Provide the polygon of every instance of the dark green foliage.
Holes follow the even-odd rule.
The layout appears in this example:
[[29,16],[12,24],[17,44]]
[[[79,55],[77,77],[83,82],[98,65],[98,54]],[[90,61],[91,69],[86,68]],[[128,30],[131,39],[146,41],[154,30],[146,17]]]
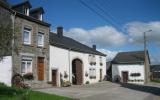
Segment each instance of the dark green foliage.
[[23,77],[25,79],[29,80],[33,80],[34,78],[33,73],[26,73],[28,74],[24,74]]

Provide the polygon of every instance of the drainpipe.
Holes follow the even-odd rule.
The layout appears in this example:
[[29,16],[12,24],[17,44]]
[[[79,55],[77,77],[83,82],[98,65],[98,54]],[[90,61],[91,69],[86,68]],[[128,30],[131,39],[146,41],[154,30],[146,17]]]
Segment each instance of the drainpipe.
[[[12,38],[12,54],[11,55],[12,55],[12,60],[13,60],[14,46],[15,46],[15,39],[14,38],[15,37],[15,16],[16,16],[16,12],[12,10],[13,14],[11,14],[11,19],[12,19],[12,36],[13,38]],[[12,63],[11,72],[13,76],[13,63]],[[13,62],[13,61],[12,62]]]
[[70,65],[70,52],[71,48],[69,48],[68,55],[69,67],[69,81],[71,84],[71,77],[70,79],[71,74],[70,71],[71,73],[70,68],[71,70]]

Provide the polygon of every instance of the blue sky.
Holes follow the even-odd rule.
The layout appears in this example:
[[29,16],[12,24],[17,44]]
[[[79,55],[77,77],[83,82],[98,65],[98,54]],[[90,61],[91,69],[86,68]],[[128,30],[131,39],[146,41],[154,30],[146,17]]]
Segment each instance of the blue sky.
[[[43,7],[45,11],[44,20],[52,24],[51,29],[53,31],[55,31],[57,26],[63,26],[65,30],[65,35],[73,38],[77,40],[90,46],[93,44],[96,44],[99,50],[107,53],[108,59],[113,58],[116,53],[122,51],[143,50],[143,37],[142,33],[152,28],[152,32],[147,33],[147,47],[149,51],[151,58],[152,63],[160,63],[159,57],[160,55],[160,15],[159,11],[160,7],[160,0],[81,0],[83,2],[93,9],[96,12],[90,11],[92,10],[86,7],[86,6],[79,2],[80,0],[30,0],[33,8],[41,6]],[[8,0],[9,2],[15,4],[24,0]],[[102,18],[94,12],[100,13],[99,14],[104,17]]]

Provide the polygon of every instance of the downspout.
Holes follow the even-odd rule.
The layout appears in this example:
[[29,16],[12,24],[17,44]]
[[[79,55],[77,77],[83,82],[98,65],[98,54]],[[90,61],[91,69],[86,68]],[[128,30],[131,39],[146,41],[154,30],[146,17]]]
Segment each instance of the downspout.
[[71,84],[71,74],[70,71],[71,73],[70,68],[71,70],[70,66],[71,68],[70,64],[71,66],[70,61],[70,52],[71,48],[69,48],[68,55],[69,67],[69,81]]
[[12,24],[12,53],[11,51],[12,55],[11,53],[12,57],[12,62],[11,73],[13,77],[13,70],[14,72],[13,67],[13,57],[14,51],[15,41],[14,37],[15,39],[15,20],[16,12],[12,10],[13,12],[13,14],[11,14]]

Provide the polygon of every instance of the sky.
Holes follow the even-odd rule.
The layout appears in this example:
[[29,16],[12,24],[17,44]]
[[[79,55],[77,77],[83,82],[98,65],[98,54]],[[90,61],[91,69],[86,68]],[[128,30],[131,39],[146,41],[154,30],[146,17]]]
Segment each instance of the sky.
[[[160,64],[160,58],[159,60],[160,54],[160,12],[159,14],[160,6],[160,0],[30,0],[31,5],[32,3],[32,8],[35,8],[41,6],[44,8],[45,12],[44,16],[44,20],[52,25],[51,27],[51,31],[56,32],[56,27],[60,26],[64,26],[64,35],[72,38],[76,40],[89,46],[95,44],[97,45],[97,49],[107,54],[107,61],[113,59],[115,55],[119,52],[132,51],[138,51],[144,49],[143,42],[143,32],[146,32],[147,41],[147,48],[149,52],[150,58],[152,64]],[[16,4],[25,0],[8,0],[9,3]],[[145,31],[152,30],[151,32],[147,32]]]

